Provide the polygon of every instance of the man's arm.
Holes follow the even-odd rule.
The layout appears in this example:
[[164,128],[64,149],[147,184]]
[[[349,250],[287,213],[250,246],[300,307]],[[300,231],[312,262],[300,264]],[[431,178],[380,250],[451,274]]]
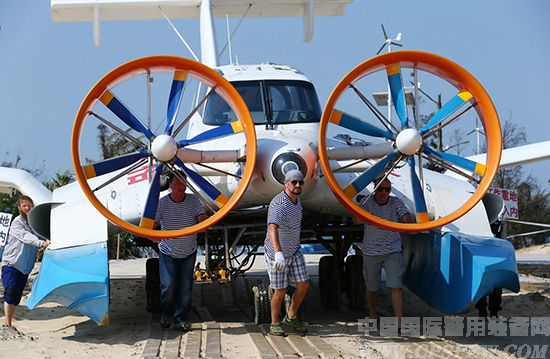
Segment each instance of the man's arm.
[[24,243],[37,247],[43,246],[45,244],[42,242],[47,242],[46,245],[49,244],[49,241],[42,241],[36,236],[27,230],[21,221],[14,221],[11,226],[9,234],[14,237],[18,240]]
[[276,224],[270,223],[268,226],[268,231],[270,240],[275,252],[282,252],[282,248],[280,244],[278,233],[278,227]]
[[400,219],[399,217],[399,222],[404,223],[414,223],[415,221],[411,214],[407,212],[408,213],[404,214]]
[[197,218],[198,223],[199,223],[207,219],[209,217],[204,213],[202,213],[198,215]]

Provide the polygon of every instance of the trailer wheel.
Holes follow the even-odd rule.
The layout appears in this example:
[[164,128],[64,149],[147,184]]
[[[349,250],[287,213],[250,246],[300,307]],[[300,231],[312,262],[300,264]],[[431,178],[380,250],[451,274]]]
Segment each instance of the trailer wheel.
[[347,293],[349,302],[348,307],[351,309],[365,309],[365,290],[366,286],[362,271],[363,263],[363,257],[360,255],[352,255],[347,257],[345,265],[345,273]]
[[260,284],[253,286],[252,290],[253,294],[253,301],[254,305],[252,314],[254,319],[255,324],[267,324],[271,323],[271,296],[272,298],[271,290],[268,286],[262,283],[258,283]]
[[321,302],[323,309],[339,309],[341,302],[341,290],[340,271],[337,258],[333,256],[322,256],[319,262],[319,282]]

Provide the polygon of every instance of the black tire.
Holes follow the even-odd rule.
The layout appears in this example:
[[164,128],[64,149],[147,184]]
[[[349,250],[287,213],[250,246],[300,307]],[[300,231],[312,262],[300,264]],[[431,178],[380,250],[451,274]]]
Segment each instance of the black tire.
[[252,290],[253,294],[253,316],[255,324],[267,324],[271,323],[271,289],[266,285],[262,283],[258,283],[260,284],[253,286]]
[[319,270],[319,285],[321,301],[321,304],[324,309],[334,310],[340,308],[341,304],[341,285],[339,264],[337,258],[333,256],[324,256],[320,258],[318,270]]
[[345,273],[347,293],[349,303],[348,305],[349,309],[364,309],[366,304],[366,296],[365,292],[366,288],[365,282],[362,271],[363,265],[363,257],[360,255],[352,255],[347,257],[345,265]]
[[146,311],[153,313],[157,313],[161,312],[160,287],[159,258],[149,258],[146,262]]

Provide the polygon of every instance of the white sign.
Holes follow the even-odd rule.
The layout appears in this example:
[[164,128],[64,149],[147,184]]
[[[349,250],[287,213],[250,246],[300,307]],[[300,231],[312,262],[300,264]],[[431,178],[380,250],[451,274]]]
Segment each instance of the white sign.
[[511,219],[519,219],[518,200],[517,190],[490,187],[489,192],[499,196],[502,198],[504,204],[504,208],[501,215],[502,218]]
[[12,216],[12,214],[0,212],[0,247],[2,247],[6,244],[8,236],[8,232],[10,227]]

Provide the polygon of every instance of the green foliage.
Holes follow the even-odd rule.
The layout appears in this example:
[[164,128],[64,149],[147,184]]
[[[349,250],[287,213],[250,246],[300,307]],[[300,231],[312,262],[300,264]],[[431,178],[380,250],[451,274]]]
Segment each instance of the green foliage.
[[140,257],[140,253],[138,249],[133,241],[134,236],[127,232],[123,232],[109,237],[107,244],[108,246],[108,259],[117,259],[117,245],[118,247],[119,255],[118,259],[128,259],[133,258]]

